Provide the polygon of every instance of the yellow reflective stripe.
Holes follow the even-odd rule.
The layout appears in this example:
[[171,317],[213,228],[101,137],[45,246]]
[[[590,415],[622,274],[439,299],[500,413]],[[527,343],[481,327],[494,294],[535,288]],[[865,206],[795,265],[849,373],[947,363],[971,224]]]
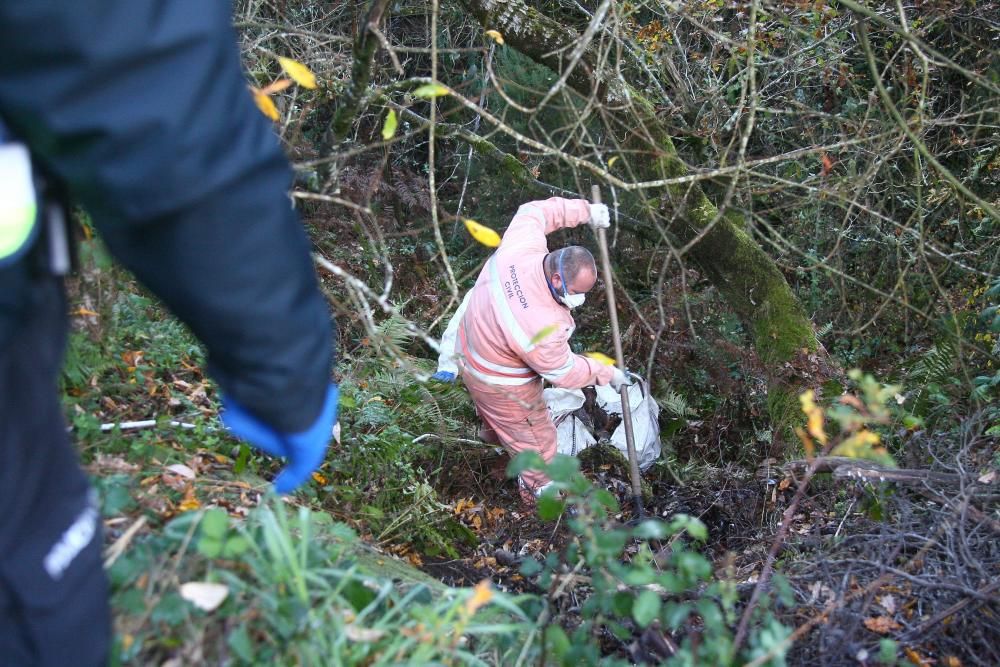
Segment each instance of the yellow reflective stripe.
[[0,149],[0,260],[14,255],[30,240],[37,217],[37,203],[32,179],[30,158],[26,147],[21,144],[1,144]]
[[490,291],[505,326],[525,353],[529,352],[535,348],[530,339],[519,325],[505,296],[499,274],[496,261],[495,253],[489,260],[490,280]]

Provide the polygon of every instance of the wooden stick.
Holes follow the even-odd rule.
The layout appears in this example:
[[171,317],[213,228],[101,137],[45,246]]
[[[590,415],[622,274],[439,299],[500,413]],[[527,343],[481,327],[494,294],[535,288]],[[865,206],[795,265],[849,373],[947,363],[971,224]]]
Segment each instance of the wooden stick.
[[[606,292],[617,366],[622,373],[626,372],[617,313],[612,273],[604,228],[596,228],[596,233],[601,256],[602,268],[605,279]],[[628,394],[628,387],[623,385],[619,391],[621,397],[623,421],[625,432],[632,490],[638,518],[643,516],[641,481],[637,455],[635,447],[630,405]],[[592,188],[592,200],[595,205],[601,203],[600,187],[595,184]]]

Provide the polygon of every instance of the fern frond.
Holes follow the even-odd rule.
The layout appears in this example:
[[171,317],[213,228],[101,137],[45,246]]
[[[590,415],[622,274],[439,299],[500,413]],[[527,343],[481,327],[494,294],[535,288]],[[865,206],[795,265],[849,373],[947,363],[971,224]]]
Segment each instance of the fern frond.
[[953,338],[948,338],[937,343],[924,353],[911,369],[910,378],[923,383],[939,383],[943,382],[953,375],[955,364],[958,359],[958,348]]

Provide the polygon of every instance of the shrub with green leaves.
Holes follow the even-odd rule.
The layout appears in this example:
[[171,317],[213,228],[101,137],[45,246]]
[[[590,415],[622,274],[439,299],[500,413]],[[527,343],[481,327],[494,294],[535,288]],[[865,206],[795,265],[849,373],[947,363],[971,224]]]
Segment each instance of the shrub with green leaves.
[[[707,527],[697,518],[679,513],[666,522],[650,518],[632,526],[614,521],[619,509],[617,499],[608,491],[596,487],[580,472],[578,459],[559,455],[547,465],[536,452],[519,454],[507,471],[513,476],[527,469],[541,469],[554,481],[537,502],[540,517],[552,520],[564,515],[574,536],[561,554],[550,554],[543,563],[528,559],[521,569],[524,575],[537,578],[538,585],[550,592],[537,622],[555,621],[545,629],[545,646],[555,665],[612,664],[603,654],[599,638],[604,629],[623,643],[651,625],[679,637],[678,650],[666,663],[672,665],[737,665],[779,647],[790,631],[775,619],[767,600],[758,606],[749,643],[739,652],[732,650],[738,598],[735,582],[714,576],[712,565],[697,548],[708,539]],[[589,574],[588,588],[576,592],[585,599],[579,609],[580,624],[566,629],[570,616],[563,617],[557,603],[581,571]],[[791,604],[790,593],[779,576],[775,589],[783,604]],[[784,650],[777,650],[769,664],[783,664]]]

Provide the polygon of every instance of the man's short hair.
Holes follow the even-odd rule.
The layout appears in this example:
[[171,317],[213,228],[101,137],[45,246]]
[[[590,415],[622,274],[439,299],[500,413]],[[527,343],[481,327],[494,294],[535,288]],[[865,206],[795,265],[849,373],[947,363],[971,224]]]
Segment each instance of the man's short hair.
[[565,284],[572,284],[579,275],[585,271],[597,276],[597,269],[595,260],[592,254],[587,248],[580,246],[569,246],[552,252],[547,257],[549,275],[559,272],[559,265],[560,253],[562,253],[562,278]]

